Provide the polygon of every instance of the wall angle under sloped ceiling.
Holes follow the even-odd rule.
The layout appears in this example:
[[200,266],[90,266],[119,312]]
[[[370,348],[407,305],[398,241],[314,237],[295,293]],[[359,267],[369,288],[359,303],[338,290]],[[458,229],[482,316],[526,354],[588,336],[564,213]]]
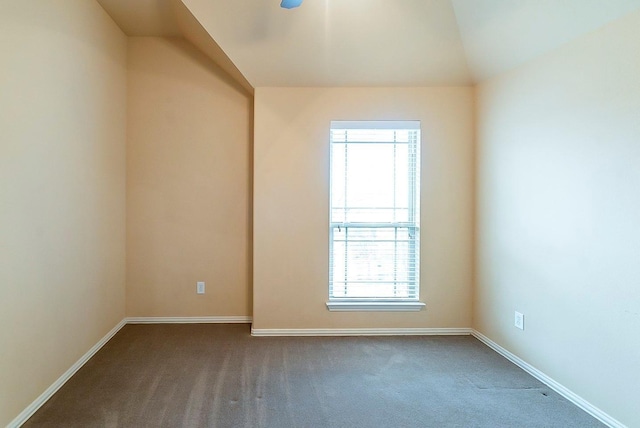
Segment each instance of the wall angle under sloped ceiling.
[[229,75],[231,79],[250,95],[254,94],[254,89],[244,76],[185,4],[180,0],[96,0],[111,17],[126,35],[132,37],[182,37],[190,42]]
[[221,68],[227,73],[251,95],[254,95],[254,88],[209,33],[201,24],[199,20],[193,15],[188,7],[180,0],[171,0],[173,4],[173,8],[178,25],[184,37],[211,59]]

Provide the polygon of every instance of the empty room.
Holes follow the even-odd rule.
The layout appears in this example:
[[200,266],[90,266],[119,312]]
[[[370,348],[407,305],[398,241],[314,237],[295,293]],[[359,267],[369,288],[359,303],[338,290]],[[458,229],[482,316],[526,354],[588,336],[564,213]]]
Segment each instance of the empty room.
[[0,0],[0,426],[15,427],[640,427],[640,0]]

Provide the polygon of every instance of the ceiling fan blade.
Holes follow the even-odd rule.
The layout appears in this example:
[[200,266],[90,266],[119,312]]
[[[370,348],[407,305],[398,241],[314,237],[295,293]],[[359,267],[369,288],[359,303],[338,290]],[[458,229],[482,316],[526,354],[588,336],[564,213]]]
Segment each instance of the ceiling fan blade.
[[280,6],[283,8],[289,9],[294,8],[300,6],[303,0],[282,0]]

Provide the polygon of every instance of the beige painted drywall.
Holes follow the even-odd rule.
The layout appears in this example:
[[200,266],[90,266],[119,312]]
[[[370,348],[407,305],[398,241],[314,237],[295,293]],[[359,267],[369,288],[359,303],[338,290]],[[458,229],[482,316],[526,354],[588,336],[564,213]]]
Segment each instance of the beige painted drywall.
[[[640,391],[640,195],[640,16],[636,12],[511,73],[481,85],[478,89],[478,275],[474,316],[475,328],[627,426],[640,426],[637,403]],[[525,314],[525,331],[514,328],[514,310]]]
[[[473,89],[466,87],[445,88],[255,88],[254,176],[254,264],[253,327],[257,329],[318,328],[471,327],[472,216]],[[329,129],[331,120],[420,120],[422,128],[421,297],[427,309],[416,313],[348,312],[329,312],[325,305],[328,295],[328,267]]]
[[[128,41],[128,114],[127,179],[127,316],[251,316],[251,116],[252,100],[245,91],[207,57],[182,38],[133,37]],[[206,294],[196,295],[196,281],[206,281]]]
[[220,47],[189,9],[181,0],[171,0],[173,4],[173,11],[177,24],[185,39],[189,41],[217,64],[222,69],[245,89],[253,97],[254,89],[237,67]]
[[67,0],[0,1],[0,426],[5,426],[124,318],[125,278],[126,37],[95,1]]

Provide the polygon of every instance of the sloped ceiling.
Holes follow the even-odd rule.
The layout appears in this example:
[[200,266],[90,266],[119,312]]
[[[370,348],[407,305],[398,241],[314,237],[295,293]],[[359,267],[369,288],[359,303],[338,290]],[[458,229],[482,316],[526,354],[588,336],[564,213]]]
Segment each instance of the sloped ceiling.
[[599,28],[640,8],[640,0],[452,0],[460,33],[474,81],[478,82],[509,70],[530,60],[553,50],[561,45]]
[[127,36],[180,36],[181,32],[177,24],[171,0],[98,0],[98,2],[119,26]]
[[[177,29],[183,34],[208,34],[219,55],[216,61],[221,62],[220,55],[235,69],[243,85],[251,87],[276,86],[407,86],[470,85],[509,70],[640,8],[640,0],[305,0],[300,8],[288,10],[279,7],[280,0],[97,0],[127,34],[133,36],[175,35]],[[194,19],[180,20],[174,16],[186,11]]]
[[254,86],[415,86],[472,83],[451,2],[439,0],[307,0],[297,9],[287,10],[279,8],[279,0],[182,0]]

